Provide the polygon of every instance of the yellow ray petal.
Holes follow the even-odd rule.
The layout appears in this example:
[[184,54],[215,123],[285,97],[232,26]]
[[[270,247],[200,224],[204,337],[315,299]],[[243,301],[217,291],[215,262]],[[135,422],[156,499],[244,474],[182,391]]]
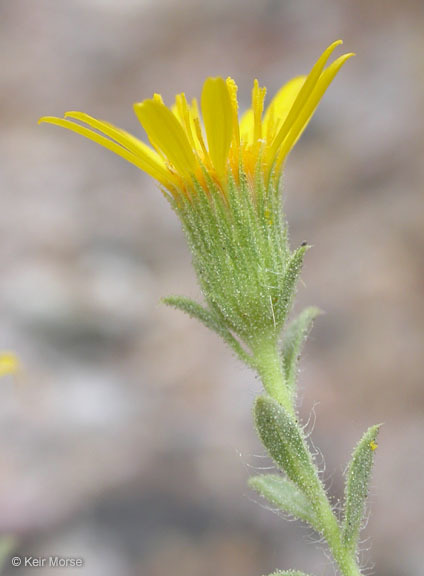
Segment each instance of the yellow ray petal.
[[97,130],[102,132],[136,155],[143,159],[152,163],[152,167],[164,175],[170,175],[162,158],[153,150],[143,142],[124,130],[115,126],[108,122],[99,120],[92,117],[85,113],[74,111],[65,112],[65,118],[71,118],[84,123]]
[[226,82],[221,78],[208,78],[204,84],[201,97],[201,105],[203,120],[207,137],[209,154],[213,164],[216,170],[219,175],[224,175],[228,157],[228,153],[232,138],[233,128],[233,112],[232,105]]
[[[182,119],[180,116],[179,111],[177,104],[176,100],[175,102],[171,107],[171,111],[177,118],[181,123]],[[176,97],[176,99],[177,101],[178,94]]]
[[154,94],[152,99],[156,102],[165,105],[161,94],[155,93]]
[[12,374],[16,374],[19,370],[19,362],[17,357],[13,353],[9,352],[0,352],[0,377],[5,375]]
[[263,127],[264,135],[267,141],[270,142],[285,120],[297,97],[305,81],[306,76],[300,76],[295,78],[294,78],[282,86],[282,87],[273,98],[266,110],[263,122]]
[[285,121],[278,132],[272,144],[271,155],[273,157],[296,120],[301,110],[307,101],[318,80],[325,65],[335,48],[343,43],[340,39],[330,45],[322,54],[313,67],[306,79]]
[[187,136],[191,146],[193,150],[197,150],[198,148],[196,140],[195,142],[194,133],[195,133],[194,126],[191,115],[191,111],[184,93],[176,95],[176,108],[178,112],[176,115],[185,130]]
[[240,120],[240,137],[242,142],[249,144],[253,143],[254,129],[254,114],[252,108],[249,108],[242,116]]
[[254,132],[254,142],[256,142],[262,138],[262,116],[266,92],[266,88],[259,87],[258,79],[255,78],[252,93],[252,108],[253,112]]
[[160,150],[183,176],[189,177],[193,174],[196,164],[195,156],[182,126],[176,117],[159,99],[155,98],[134,104],[134,110],[140,122],[145,130],[150,141],[154,147]]
[[233,170],[233,174],[237,179],[240,161],[240,130],[238,116],[238,101],[237,97],[238,87],[233,78],[227,77],[226,81],[228,92],[229,93],[232,107],[232,124],[233,128],[232,141],[230,148],[230,162]]
[[193,126],[193,132],[195,136],[196,149],[203,154],[203,162],[211,166],[210,161],[209,154],[206,147],[203,135],[198,106],[197,99],[193,98],[191,103],[190,110],[190,115]]
[[68,120],[54,117],[41,117],[38,123],[48,123],[60,126],[69,130],[77,133],[97,143],[133,164],[149,174],[166,186],[171,183],[171,175],[167,170],[162,168],[152,160],[149,155],[142,156],[141,154],[135,154],[117,143],[87,128]]
[[227,88],[229,93],[232,106],[233,132],[233,140],[234,144],[238,147],[240,143],[240,134],[238,116],[238,104],[237,95],[238,87],[235,81],[229,76],[226,80]]
[[346,61],[352,57],[355,53],[349,53],[340,57],[331,64],[321,75],[307,103],[303,108],[301,113],[298,117],[292,128],[284,141],[278,154],[276,165],[277,171],[292,148],[300,137],[310,120],[317,107],[328,87]]

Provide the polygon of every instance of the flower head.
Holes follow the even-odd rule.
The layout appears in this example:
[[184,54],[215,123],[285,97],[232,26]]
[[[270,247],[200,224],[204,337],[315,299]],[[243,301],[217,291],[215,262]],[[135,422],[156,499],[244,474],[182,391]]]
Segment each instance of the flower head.
[[265,90],[254,80],[251,108],[238,120],[237,86],[232,78],[208,78],[204,84],[199,107],[195,99],[189,104],[184,93],[177,95],[174,106],[168,109],[159,94],[134,105],[135,112],[148,137],[151,147],[123,130],[80,112],[67,112],[65,118],[45,117],[39,121],[58,125],[78,133],[116,153],[155,178],[181,220],[193,255],[193,262],[207,305],[206,309],[186,299],[168,299],[168,303],[183,309],[217,331],[240,355],[244,354],[240,341],[252,350],[266,340],[278,338],[290,308],[297,280],[307,246],[301,246],[292,253],[288,247],[287,226],[282,213],[279,182],[285,159],[303,132],[327,88],[351,54],[345,54],[326,67],[331,54],[342,41],[336,41],[324,51],[308,75],[294,78],[282,87],[264,112]]
[[196,98],[189,104],[184,93],[178,94],[171,109],[167,107],[159,94],[134,105],[135,113],[146,133],[152,147],[123,130],[81,112],[67,112],[64,119],[53,117],[43,117],[39,121],[58,125],[78,133],[94,141],[134,164],[157,180],[163,188],[176,198],[182,194],[188,197],[192,197],[195,181],[205,186],[205,172],[212,180],[220,192],[226,193],[229,176],[238,182],[241,172],[252,179],[258,170],[267,182],[271,177],[278,182],[285,159],[307,125],[327,88],[345,62],[353,54],[345,54],[325,68],[327,62],[335,48],[341,44],[340,40],[330,45],[323,53],[307,76],[299,76],[286,83],[274,97],[264,113],[266,89],[260,87],[258,81],[254,80],[251,108],[238,120],[237,86],[232,78],[209,78],[205,81],[201,95],[200,110]]

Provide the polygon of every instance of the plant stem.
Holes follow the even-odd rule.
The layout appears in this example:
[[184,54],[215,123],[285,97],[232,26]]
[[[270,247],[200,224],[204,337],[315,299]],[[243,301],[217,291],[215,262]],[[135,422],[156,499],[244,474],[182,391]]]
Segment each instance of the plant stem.
[[267,393],[274,399],[281,404],[290,415],[295,416],[293,404],[289,391],[285,385],[285,381],[282,362],[278,349],[278,339],[272,336],[270,337],[265,337],[257,341],[252,347],[255,366]]
[[[311,482],[306,494],[321,524],[321,531],[336,562],[343,576],[362,576],[354,555],[355,554],[344,546],[341,526],[332,509],[324,486],[319,478],[319,474],[308,445],[304,439],[305,449],[310,453],[310,474]],[[284,408],[295,420],[301,437],[304,437],[302,428],[297,422],[295,410],[292,397],[285,383],[282,361],[278,348],[278,340],[274,338],[263,338],[252,347],[255,365],[266,392]]]
[[350,551],[345,548],[343,544],[341,529],[340,525],[332,510],[327,496],[323,487],[322,486],[323,499],[325,499],[322,512],[321,519],[323,526],[323,534],[326,540],[330,550],[343,576],[362,576],[355,558]]

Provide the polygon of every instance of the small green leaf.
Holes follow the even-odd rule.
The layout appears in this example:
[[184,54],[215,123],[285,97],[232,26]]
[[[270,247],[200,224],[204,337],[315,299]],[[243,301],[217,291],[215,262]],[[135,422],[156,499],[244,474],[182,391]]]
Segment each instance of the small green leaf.
[[302,269],[303,261],[305,253],[311,247],[307,245],[302,245],[293,252],[290,257],[287,264],[282,281],[281,290],[281,296],[276,303],[276,315],[284,320],[287,316],[290,310],[295,292],[298,278]]
[[377,447],[376,439],[379,431],[380,425],[375,425],[367,430],[355,449],[348,469],[345,492],[345,504],[344,508],[345,512],[343,530],[343,542],[346,548],[352,551],[355,551],[363,518],[366,499],[368,494],[368,490],[375,450]]
[[290,480],[299,487],[307,497],[314,498],[317,494],[319,481],[308,450],[303,437],[295,420],[278,402],[269,397],[262,396],[256,400],[254,412],[256,425],[259,436],[266,449],[279,468],[285,472]]
[[196,302],[188,298],[176,296],[172,296],[161,299],[165,304],[179,310],[183,311],[191,317],[197,319],[205,326],[221,336],[224,340],[235,352],[243,362],[252,367],[253,367],[253,361],[251,357],[216,315]]
[[207,327],[212,330],[219,333],[223,330],[225,330],[225,327],[221,325],[217,318],[207,309],[196,302],[188,298],[177,296],[172,296],[161,299],[165,304],[182,311],[189,315],[191,317],[197,319]]
[[293,395],[295,389],[298,361],[302,346],[308,335],[314,320],[321,312],[317,307],[308,307],[290,324],[285,333],[283,347],[283,363],[285,375],[285,381],[287,386]]
[[319,530],[315,514],[307,498],[298,489],[293,483],[277,475],[268,474],[251,477],[248,482],[249,486],[255,490],[273,505],[287,513],[307,523],[316,529]]

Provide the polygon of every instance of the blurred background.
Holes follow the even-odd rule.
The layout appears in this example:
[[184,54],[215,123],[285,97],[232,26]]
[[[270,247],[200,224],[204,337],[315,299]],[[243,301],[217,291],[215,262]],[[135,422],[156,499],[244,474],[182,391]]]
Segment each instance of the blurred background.
[[[78,136],[36,121],[41,115],[62,115],[65,110],[81,110],[108,120],[140,136],[142,131],[132,112],[132,103],[160,91],[169,105],[177,91],[198,97],[206,75],[232,75],[238,83],[241,109],[248,107],[253,77],[258,77],[271,97],[288,78],[308,71],[322,50],[334,39],[344,38],[344,50],[358,52],[333,83],[310,126],[289,159],[285,175],[285,203],[294,246],[305,240],[315,247],[307,256],[297,308],[314,303],[327,312],[316,324],[301,363],[301,417],[314,428],[313,440],[325,455],[325,475],[335,502],[343,496],[343,473],[353,446],[369,425],[383,421],[370,501],[371,514],[363,547],[363,563],[377,576],[418,576],[423,574],[424,313],[424,5],[422,1],[238,0],[199,2],[192,0],[0,0],[0,349],[17,351],[24,368],[19,378],[1,380],[0,423],[0,532],[16,535],[16,553],[43,556],[51,554],[84,557],[86,576],[257,576],[278,569],[296,568],[320,576],[333,574],[332,564],[313,543],[317,539],[306,527],[272,514],[246,486],[246,478],[268,464],[252,427],[251,406],[261,386],[213,334],[187,317],[160,304],[160,297],[175,293],[199,298],[189,255],[179,224],[153,182],[131,165]],[[64,574],[66,570],[32,569],[32,574]],[[25,573],[6,562],[5,575]]]

